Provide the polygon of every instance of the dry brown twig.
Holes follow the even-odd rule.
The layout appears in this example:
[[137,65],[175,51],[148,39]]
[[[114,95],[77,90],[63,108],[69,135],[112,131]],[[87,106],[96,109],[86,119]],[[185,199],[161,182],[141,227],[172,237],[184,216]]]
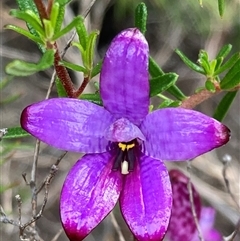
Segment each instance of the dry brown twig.
[[189,160],[187,163],[187,170],[189,174],[189,180],[187,186],[189,193],[189,199],[191,204],[191,208],[194,219],[195,224],[197,229],[199,239],[201,240],[199,241],[204,241],[203,235],[200,227],[196,212],[194,201],[192,188],[191,177],[191,164]]

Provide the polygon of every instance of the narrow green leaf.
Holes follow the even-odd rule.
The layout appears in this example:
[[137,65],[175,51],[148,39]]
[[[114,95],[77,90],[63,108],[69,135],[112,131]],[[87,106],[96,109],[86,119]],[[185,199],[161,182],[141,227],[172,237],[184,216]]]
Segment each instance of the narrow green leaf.
[[84,24],[84,19],[80,17],[78,24],[76,26],[76,30],[79,40],[79,42],[83,49],[86,50],[87,44],[88,34],[86,28]]
[[14,9],[10,11],[10,15],[19,19],[24,20],[24,21],[29,23],[39,34],[43,36],[45,35],[44,30],[43,28],[40,20],[36,14],[30,10],[23,11]]
[[95,77],[96,75],[100,73],[102,66],[102,60],[98,62],[93,68],[91,72],[91,78]]
[[55,34],[61,30],[61,28],[65,15],[65,6],[60,5],[58,10],[58,14],[54,30],[54,34]]
[[168,99],[164,100],[158,107],[159,109],[163,108],[172,107],[177,107],[181,105],[181,101],[175,101]]
[[28,76],[33,74],[39,71],[42,71],[49,68],[53,65],[54,57],[54,50],[47,50],[43,55],[39,62],[36,64],[23,61],[19,60],[15,60],[10,63],[6,66],[6,73],[10,74],[8,75],[19,76]]
[[60,63],[62,65],[63,65],[68,68],[75,71],[82,72],[85,74],[89,73],[88,72],[85,67],[81,66],[65,61],[62,60]]
[[220,83],[221,88],[225,90],[234,88],[235,87],[240,84],[240,59],[238,59],[238,60],[227,73]]
[[0,100],[0,105],[5,105],[13,102],[19,99],[19,98],[23,95],[19,93],[20,94],[11,95],[13,96],[8,96],[7,98]]
[[181,101],[187,98],[186,94],[185,96],[184,93],[175,85],[172,86],[166,91],[176,98]]
[[72,30],[81,20],[80,16],[76,17],[73,20],[73,21],[60,31],[55,33],[53,37],[52,36],[52,41],[54,41],[58,39],[59,38]]
[[149,60],[149,72],[152,78],[153,76],[153,78],[156,77],[160,76],[164,74],[164,72],[160,67],[150,55]]
[[54,2],[51,10],[50,17],[51,24],[54,30],[54,33],[56,33],[55,28],[57,24],[58,17],[60,6],[60,4],[56,2]]
[[60,79],[58,78],[56,78],[55,83],[57,89],[58,97],[67,97],[68,96],[66,91]]
[[136,7],[135,14],[135,27],[136,27],[143,33],[141,34],[145,34],[146,30],[147,16],[147,8],[145,4],[146,3],[141,3]]
[[150,97],[152,97],[168,89],[169,89],[169,87],[176,83],[177,79],[178,79],[178,75],[174,73],[169,73],[156,77],[152,79],[150,79]]
[[225,0],[218,0],[218,8],[220,17],[223,17],[224,12],[225,8]]
[[215,90],[215,85],[213,84],[211,80],[207,80],[205,83],[205,88],[209,91],[213,93],[217,90]]
[[217,75],[225,71],[233,66],[237,61],[238,60],[240,59],[240,52],[236,52],[238,53],[233,54],[225,63],[214,72],[214,75]]
[[92,69],[93,64],[94,52],[95,48],[96,40],[99,34],[99,32],[97,31],[95,31],[91,33],[88,38],[86,50],[86,63],[83,64],[90,70]]
[[218,53],[216,57],[216,59],[219,58],[225,58],[230,52],[232,48],[232,45],[231,44],[227,44],[223,46]]
[[[28,9],[32,11],[38,16],[39,16],[38,11],[35,4],[33,0],[16,0],[16,1],[18,4],[20,10],[24,11],[28,10]],[[32,24],[26,23],[28,29],[33,36],[38,37],[39,37],[39,35],[37,31],[30,25]],[[37,44],[42,53],[44,53],[46,51],[45,46],[45,44],[40,42],[35,41]],[[39,18],[40,20],[40,17]]]
[[58,3],[62,6],[64,6],[73,0],[56,0],[54,1]]
[[7,132],[3,137],[3,139],[18,138],[29,136],[31,135],[28,133],[20,127],[13,127],[11,128],[7,128]]
[[12,79],[13,81],[13,76],[7,76],[3,78],[0,82],[0,90],[1,90],[7,86],[10,82]]
[[200,66],[194,63],[183,54],[180,50],[176,49],[175,51],[185,64],[191,69],[197,72],[205,75],[205,73],[204,69]]
[[[164,73],[164,72],[151,56],[149,58],[149,72],[152,78],[159,77],[165,74]],[[183,100],[187,98],[183,93],[176,85],[171,85],[167,90],[167,91],[179,100]]]
[[232,91],[234,92],[227,92],[223,98],[220,102],[215,111],[213,117],[214,118],[219,121],[222,121],[226,115],[233,101],[237,94],[237,91]]
[[44,41],[39,37],[33,35],[28,31],[22,28],[12,25],[7,25],[6,24],[5,29],[9,29],[14,31],[22,35],[23,35],[33,41],[41,45],[44,45]]
[[99,93],[94,93],[96,94],[84,94],[80,95],[80,97],[78,98],[82,99],[87,100],[99,105],[102,105],[102,101]]
[[216,63],[215,70],[213,75],[215,75],[215,73],[220,67],[222,63],[224,58],[222,57],[216,59]]

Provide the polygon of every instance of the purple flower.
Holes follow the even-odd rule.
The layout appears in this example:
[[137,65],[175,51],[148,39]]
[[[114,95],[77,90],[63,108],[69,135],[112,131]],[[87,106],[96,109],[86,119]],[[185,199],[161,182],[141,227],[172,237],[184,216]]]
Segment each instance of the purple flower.
[[[178,170],[171,170],[169,173],[171,181],[173,194],[173,200],[172,213],[168,230],[167,235],[170,241],[200,241],[195,221],[192,213],[192,209],[189,194],[187,186],[190,179]],[[199,221],[199,226],[201,230],[202,235],[205,241],[220,241],[222,240],[221,236],[219,232],[213,228],[214,224],[215,214],[215,209],[208,207],[202,207],[200,197],[193,185],[192,187],[193,197],[193,201],[195,209],[196,215]]]
[[39,139],[57,148],[70,151],[89,153],[82,157],[72,168],[67,176],[62,190],[60,202],[60,209],[62,224],[70,240],[79,241],[88,235],[107,215],[114,207],[119,199],[122,215],[137,240],[142,241],[150,240],[155,241],[163,239],[169,223],[172,205],[172,190],[167,169],[161,160],[183,160],[190,159],[224,144],[229,140],[229,130],[223,125],[215,120],[195,111],[176,108],[166,108],[149,113],[149,107],[148,46],[147,42],[139,30],[132,28],[121,32],[112,42],[104,58],[100,78],[100,92],[104,107],[82,100],[65,98],[50,99],[29,106],[22,112],[21,123],[23,128]]

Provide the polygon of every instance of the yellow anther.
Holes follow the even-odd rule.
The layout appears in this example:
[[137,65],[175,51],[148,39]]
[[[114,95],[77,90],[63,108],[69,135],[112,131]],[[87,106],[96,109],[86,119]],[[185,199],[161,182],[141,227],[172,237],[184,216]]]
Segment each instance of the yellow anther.
[[122,143],[118,143],[118,147],[123,151],[127,150],[127,151],[135,146],[135,144],[134,143],[128,144]]
[[123,151],[125,151],[125,150],[127,146],[126,144],[122,143],[118,143],[119,148]]

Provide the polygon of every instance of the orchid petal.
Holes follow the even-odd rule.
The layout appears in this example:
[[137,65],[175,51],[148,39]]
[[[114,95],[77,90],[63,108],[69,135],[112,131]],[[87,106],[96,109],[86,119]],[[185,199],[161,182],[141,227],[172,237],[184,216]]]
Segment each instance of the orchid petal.
[[146,140],[145,139],[142,133],[138,127],[130,122],[129,120],[124,118],[120,118],[112,124],[110,126],[105,135],[106,139],[113,142],[128,142],[132,140],[137,138],[142,140]]
[[[172,213],[168,230],[168,235],[171,241],[191,241],[193,236],[197,230],[193,215],[188,188],[187,187],[189,180],[184,174],[177,170],[171,170],[169,173],[172,185],[173,199]],[[195,210],[198,219],[199,217],[201,208],[200,197],[193,186],[192,187],[193,199]]]
[[63,226],[67,235],[71,241],[80,241],[90,233],[105,217],[114,207],[117,202],[122,186],[122,177],[120,173],[112,171],[112,167],[113,163],[111,153],[103,153],[101,154],[92,154],[86,155],[74,165],[68,174],[63,186],[61,194],[60,205],[61,218]]
[[166,232],[168,226],[171,213],[172,201],[172,195],[170,182],[168,172],[163,162],[141,154],[140,156],[139,165],[136,164],[134,172],[131,172],[125,177],[123,190],[120,196],[120,206],[123,216],[132,232],[138,241],[157,241],[162,240]]
[[107,150],[108,140],[105,139],[104,134],[106,128],[108,128],[114,119],[110,113],[103,108],[87,101],[67,98],[54,98],[31,105],[24,109],[21,118],[21,124],[23,128],[37,138],[46,143],[57,148],[70,151],[94,153],[103,152]]
[[165,109],[158,110],[149,114],[142,123],[140,127],[141,130],[146,139],[144,143],[142,151],[147,155],[151,156],[158,159],[169,160],[183,160],[195,158],[197,156],[222,145],[228,142],[230,136],[230,132],[228,128],[217,121],[201,113],[196,111],[178,108],[167,108]]
[[118,118],[122,117],[127,118],[134,124],[139,125],[143,118],[147,115],[149,106],[149,91],[148,68],[148,44],[145,38],[139,30],[134,28],[123,31],[113,40],[104,58],[100,78],[100,92],[103,102],[104,107]]

